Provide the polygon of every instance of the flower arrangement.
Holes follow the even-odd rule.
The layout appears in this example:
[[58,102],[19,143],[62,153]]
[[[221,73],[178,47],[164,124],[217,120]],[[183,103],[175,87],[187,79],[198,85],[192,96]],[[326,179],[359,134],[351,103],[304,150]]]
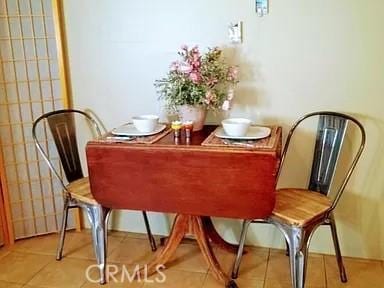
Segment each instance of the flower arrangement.
[[183,105],[202,106],[209,110],[220,110],[218,109],[228,110],[234,95],[234,87],[238,82],[238,70],[236,66],[231,66],[226,64],[222,56],[222,51],[218,48],[209,48],[205,54],[201,54],[197,46],[189,49],[185,44],[178,53],[181,59],[172,63],[169,71],[166,77],[154,83],[157,88],[160,95],[159,99],[164,99],[169,110],[177,111],[177,106]]

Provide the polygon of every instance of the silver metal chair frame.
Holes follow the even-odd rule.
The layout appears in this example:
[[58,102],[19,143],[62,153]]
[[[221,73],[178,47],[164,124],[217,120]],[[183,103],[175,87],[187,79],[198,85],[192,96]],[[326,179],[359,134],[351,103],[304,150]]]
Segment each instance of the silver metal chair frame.
[[[245,240],[249,225],[254,222],[260,222],[273,224],[281,231],[285,238],[287,245],[287,250],[290,260],[292,288],[303,288],[305,283],[308,249],[312,235],[318,226],[323,224],[329,225],[331,230],[340,276],[341,282],[347,282],[347,278],[341,254],[336,225],[333,212],[339,201],[365,146],[366,136],[365,131],[361,123],[351,116],[341,113],[325,111],[321,111],[308,114],[296,121],[290,130],[285,143],[277,176],[279,178],[290,143],[295,130],[301,122],[311,117],[320,116],[319,121],[315,151],[309,186],[309,190],[316,191],[328,196],[330,189],[330,185],[333,179],[338,158],[344,138],[347,126],[347,122],[350,121],[357,125],[361,134],[361,143],[333,200],[330,209],[319,219],[315,219],[303,227],[289,225],[272,216],[264,220],[244,220],[243,223],[238,252],[235,261],[232,272],[232,278],[237,278],[244,247]],[[328,157],[324,156],[325,150],[325,144],[330,144],[331,148]]]
[[[44,114],[34,121],[32,129],[32,133],[35,144],[38,150],[54,175],[55,175],[62,187],[64,194],[63,214],[60,232],[60,237],[56,255],[56,260],[61,260],[63,251],[69,209],[74,208],[83,208],[86,212],[91,225],[93,244],[97,262],[100,270],[100,284],[106,283],[106,263],[107,241],[107,233],[108,221],[111,210],[102,206],[88,203],[73,198],[67,188],[60,174],[50,161],[48,154],[38,140],[36,133],[36,129],[40,121],[46,120],[48,123],[55,141],[56,147],[58,149],[61,162],[68,181],[71,182],[84,177],[83,175],[76,143],[75,127],[73,118],[67,118],[77,114],[84,116],[97,136],[101,136],[101,132],[97,123],[90,115],[80,110],[70,109],[64,109],[51,112]],[[152,251],[156,251],[156,243],[151,231],[146,211],[142,211],[147,232]],[[64,138],[63,139],[59,131],[58,125],[66,125]],[[66,153],[65,140],[70,144],[71,156],[61,153]],[[70,160],[64,166],[63,158],[68,160],[68,156]],[[59,141],[64,139],[65,141]]]

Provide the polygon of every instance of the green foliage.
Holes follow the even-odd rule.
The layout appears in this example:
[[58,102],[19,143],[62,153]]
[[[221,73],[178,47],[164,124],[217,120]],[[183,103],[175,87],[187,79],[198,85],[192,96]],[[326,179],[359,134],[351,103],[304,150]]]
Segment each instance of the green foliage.
[[[184,45],[178,54],[182,59],[172,63],[167,76],[155,82],[160,99],[164,99],[168,109],[175,110],[176,106],[188,104],[194,106],[201,105],[208,109],[215,110],[228,108],[233,95],[233,86],[238,83],[237,76],[238,72],[236,67],[227,65],[224,61],[221,50],[217,48],[209,49],[207,53],[201,55],[199,50],[196,46],[190,49]],[[227,91],[231,91],[230,95]]]

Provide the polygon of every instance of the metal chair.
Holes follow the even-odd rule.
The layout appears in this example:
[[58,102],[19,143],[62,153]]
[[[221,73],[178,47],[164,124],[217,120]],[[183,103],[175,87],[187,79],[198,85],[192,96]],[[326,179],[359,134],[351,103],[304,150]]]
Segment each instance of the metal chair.
[[[51,172],[56,176],[63,189],[64,199],[63,215],[62,219],[59,244],[57,249],[56,260],[61,260],[62,256],[69,209],[79,207],[84,208],[91,224],[93,243],[97,261],[100,271],[100,284],[106,283],[106,264],[107,230],[108,220],[111,210],[99,205],[93,197],[91,193],[88,177],[84,177],[83,171],[80,159],[78,144],[80,140],[77,136],[80,132],[84,138],[85,132],[91,132],[93,137],[101,136],[101,132],[97,123],[90,115],[80,110],[69,109],[65,109],[47,113],[41,116],[33,123],[32,134],[36,147],[49,167]],[[142,211],[148,236],[152,251],[156,251],[156,244],[153,236],[151,232],[147,215],[145,211]],[[66,181],[59,171],[64,171]],[[57,151],[52,151],[50,147],[56,147]],[[84,128],[90,128],[89,131],[84,131]]]
[[[322,111],[308,114],[299,119],[290,130],[282,154],[281,163],[278,173],[279,178],[293,134],[299,125],[303,126],[305,120],[318,118],[316,137],[314,141],[314,154],[307,189],[285,188],[276,190],[276,204],[271,216],[264,220],[244,220],[240,240],[239,248],[232,272],[232,277],[237,279],[247,231],[250,223],[263,221],[274,225],[281,231],[285,238],[290,261],[292,284],[292,288],[303,288],[305,283],[308,249],[313,233],[320,224],[330,225],[341,281],[348,282],[341,254],[333,211],[338,203],[363,150],[366,138],[364,128],[357,120],[350,116],[341,113]],[[339,185],[334,185],[336,170],[340,170],[338,164],[342,149],[346,147],[344,142],[346,133],[353,125],[360,135],[360,143],[357,149],[352,154],[348,165],[342,166],[346,169],[345,174],[339,179]],[[338,186],[335,190],[332,186]],[[308,140],[305,144],[310,145]],[[359,135],[354,135],[357,139]]]

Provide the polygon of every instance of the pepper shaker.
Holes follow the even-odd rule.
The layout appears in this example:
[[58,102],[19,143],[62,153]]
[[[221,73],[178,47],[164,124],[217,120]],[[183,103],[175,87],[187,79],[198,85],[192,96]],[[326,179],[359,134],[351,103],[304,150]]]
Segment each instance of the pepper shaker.
[[186,140],[189,141],[191,137],[193,129],[193,121],[185,121],[183,124],[185,130]]

